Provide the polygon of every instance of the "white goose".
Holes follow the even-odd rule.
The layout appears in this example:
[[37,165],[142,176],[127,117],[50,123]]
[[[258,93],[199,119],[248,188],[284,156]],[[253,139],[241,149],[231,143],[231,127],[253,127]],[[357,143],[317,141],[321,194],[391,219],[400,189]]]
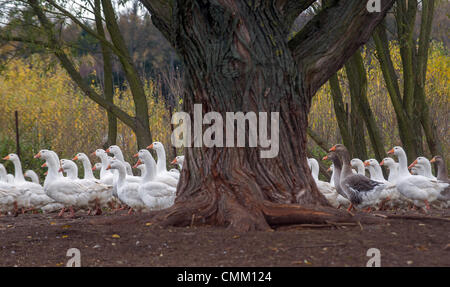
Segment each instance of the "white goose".
[[167,208],[173,205],[176,195],[176,188],[171,187],[165,183],[157,181],[156,167],[156,163],[148,150],[140,150],[137,154],[139,158],[137,165],[142,165],[142,162],[146,167],[146,174],[142,181],[142,183],[139,187],[139,194],[142,200],[145,204],[149,210],[159,210]]
[[365,175],[365,167],[363,161],[357,158],[355,158],[350,161],[351,166],[356,169],[357,173],[358,174]]
[[324,196],[332,206],[338,208],[339,204],[337,200],[338,194],[335,188],[331,186],[331,184],[330,183],[319,180],[318,176],[319,174],[319,165],[316,159],[312,158],[308,158],[309,168],[310,166],[312,176],[315,181],[317,186],[319,190]]
[[415,166],[418,167],[419,167],[419,174],[431,179],[436,180],[438,179],[432,174],[432,170],[430,161],[427,158],[423,157],[419,157],[407,168],[411,168]]
[[115,145],[111,145],[106,151],[106,153],[111,153],[115,156],[113,157],[117,159],[120,161],[125,165],[127,174],[130,176],[133,176],[132,169],[130,164],[124,160],[124,157],[122,152],[119,146]]
[[96,180],[96,178],[94,176],[92,169],[92,165],[87,155],[83,153],[79,153],[71,160],[75,161],[79,161],[78,160],[82,162],[84,173],[84,179],[91,180]]
[[383,173],[381,167],[376,159],[369,159],[364,162],[364,166],[369,169],[370,178],[371,180],[378,181],[383,183],[387,183],[388,181],[384,178]]
[[388,158],[384,158],[380,164],[380,166],[386,166],[389,170],[389,172],[388,181],[395,184],[398,178],[398,170],[399,164],[395,162],[392,158],[386,157]]
[[128,182],[126,179],[126,174],[127,176],[125,165],[121,161],[117,159],[113,159],[107,168],[107,170],[113,169],[118,170],[117,191],[119,199],[124,203],[130,207],[128,214],[131,214],[133,210],[141,211],[146,209],[146,206],[139,195],[139,184],[134,182]]
[[[143,180],[146,176],[146,170],[147,170],[145,165],[143,164],[136,164],[132,167],[137,169],[139,170],[141,175],[140,176]],[[142,184],[142,181],[141,182]]]
[[94,155],[98,157],[101,161],[100,176],[100,180],[101,182],[109,185],[113,185],[113,180],[114,176],[112,172],[109,170],[107,170],[110,161],[110,157],[107,154],[103,149],[97,149],[96,151],[91,154]]
[[21,193],[26,203],[24,204],[27,208],[32,209],[38,209],[50,204],[54,203],[55,201],[46,195],[44,190],[42,186],[38,183],[26,181],[23,172],[21,163],[19,157],[15,154],[10,154],[3,159],[5,160],[9,160],[13,162],[15,170],[14,181],[14,185],[20,189],[26,189]]
[[334,164],[330,164],[332,165],[328,168],[327,172],[331,172],[332,174],[329,182],[332,187],[335,187],[335,171]]
[[31,182],[26,181],[23,172],[21,163],[19,157],[15,154],[9,154],[9,155],[3,158],[3,160],[10,160],[14,165],[14,184],[18,186],[24,187],[32,189],[42,189],[42,185]]
[[181,156],[176,156],[174,160],[170,163],[172,164],[175,165],[173,164],[178,164],[180,170],[182,170],[182,169],[184,162],[185,157],[183,155]]
[[413,201],[415,205],[423,208],[425,205],[429,210],[429,203],[437,199],[442,188],[437,182],[430,179],[424,176],[420,175],[411,175],[408,170],[407,159],[406,154],[402,147],[396,146],[389,151],[388,154],[394,154],[398,157],[399,169],[399,177],[396,185],[399,192],[404,196],[408,198]]
[[[149,149],[154,149],[156,152],[158,157],[157,164],[157,174],[160,175],[166,175],[170,176],[176,180],[177,182],[179,179],[180,174],[175,172],[168,172],[166,166],[166,155],[164,145],[160,142],[155,142],[153,143],[146,148]],[[183,160],[184,162],[184,157]]]
[[[103,184],[99,181],[95,179],[78,179],[78,168],[74,161],[63,159],[61,161],[61,170],[67,173],[69,179],[73,180],[78,183],[79,183],[88,189],[90,197],[89,200],[89,211],[88,216],[91,212],[91,209],[95,209],[95,215],[102,215],[101,207],[106,206],[111,199],[112,195],[112,186]],[[92,173],[92,169],[90,168],[90,169]]]
[[24,174],[24,176],[29,178],[31,179],[31,183],[32,182],[40,185],[39,178],[37,174],[32,170],[27,170]]
[[4,183],[8,182],[7,176],[7,172],[6,169],[3,164],[0,163],[0,182],[6,182]]
[[62,204],[64,206],[58,216],[62,216],[67,206],[71,212],[70,216],[74,217],[74,207],[83,208],[89,208],[89,199],[92,197],[89,193],[89,189],[75,181],[65,177],[59,172],[60,166],[59,158],[54,152],[47,150],[41,150],[34,158],[43,158],[47,162],[43,165],[48,167],[48,174],[45,180],[44,187],[46,194],[57,202]]

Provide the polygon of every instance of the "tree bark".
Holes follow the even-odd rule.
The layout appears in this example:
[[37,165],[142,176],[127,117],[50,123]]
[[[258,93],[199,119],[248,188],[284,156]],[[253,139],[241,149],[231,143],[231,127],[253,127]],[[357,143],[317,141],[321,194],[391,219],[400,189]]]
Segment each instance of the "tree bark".
[[[280,117],[279,134],[279,153],[277,157],[268,159],[259,158],[262,148],[217,148],[185,148],[185,161],[177,191],[177,196],[174,206],[161,213],[154,219],[166,225],[184,225],[199,223],[226,226],[242,230],[264,230],[274,225],[304,222],[313,223],[339,217],[335,211],[317,211],[319,205],[328,206],[326,199],[318,191],[307,165],[306,152],[307,117],[312,97],[320,86],[341,67],[347,58],[369,37],[372,30],[383,17],[394,1],[383,0],[383,12],[372,16],[359,1],[337,1],[301,34],[300,38],[294,37],[294,42],[287,43],[289,28],[284,23],[284,15],[274,1],[238,1],[226,0],[204,1],[195,0],[171,1],[170,9],[156,1],[141,0],[151,13],[158,16],[157,21],[165,35],[170,34],[170,40],[183,60],[186,70],[186,87],[182,108],[193,117],[194,104],[202,104],[203,113],[214,111],[225,117],[225,112],[278,112]],[[329,25],[341,27],[340,36],[323,40]],[[342,45],[332,51],[333,64],[329,62],[327,48]],[[343,36],[346,30],[355,32],[353,39]],[[339,21],[332,18],[340,12],[346,15]],[[327,22],[319,29],[312,29],[320,21]],[[315,51],[308,50],[315,43],[319,49]],[[318,74],[316,69],[320,69],[323,73]]]

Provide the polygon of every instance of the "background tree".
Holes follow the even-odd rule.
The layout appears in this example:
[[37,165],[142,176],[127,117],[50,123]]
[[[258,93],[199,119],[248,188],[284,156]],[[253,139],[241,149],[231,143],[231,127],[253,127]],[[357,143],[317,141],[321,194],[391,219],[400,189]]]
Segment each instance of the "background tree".
[[[131,128],[136,135],[139,148],[146,147],[152,140],[149,124],[148,107],[143,83],[142,83],[117,24],[115,12],[110,1],[105,1],[102,5],[107,29],[111,42],[107,39],[103,29],[97,30],[100,26],[99,8],[91,4],[94,16],[97,13],[97,18],[93,28],[81,21],[82,17],[73,14],[53,0],[44,1],[45,7],[36,0],[27,0],[25,7],[19,0],[14,10],[22,17],[14,19],[10,22],[20,22],[18,26],[10,25],[11,29],[3,29],[1,37],[5,41],[19,41],[23,43],[30,43],[49,50],[53,53],[74,81],[86,95],[124,123]],[[103,48],[102,52],[111,51],[119,60],[133,96],[135,115],[131,115],[121,109],[103,96],[99,95],[82,76],[66,51],[67,44],[60,33],[65,20],[70,20],[81,28],[85,32],[100,42]],[[51,20],[48,15],[57,19]],[[108,53],[103,59],[108,58]]]
[[421,1],[421,21],[418,40],[415,36],[414,31],[416,20],[416,16],[420,8],[417,0],[399,0],[395,8],[396,38],[400,46],[401,61],[403,69],[403,89],[400,89],[399,79],[395,72],[394,65],[391,57],[386,22],[379,25],[374,33],[373,38],[376,45],[377,56],[380,63],[385,81],[396,115],[401,140],[409,158],[414,158],[423,153],[422,138],[422,128],[425,134],[430,154],[442,154],[442,148],[437,137],[436,128],[430,117],[428,106],[426,102],[424,89],[433,15],[434,14],[435,0]]

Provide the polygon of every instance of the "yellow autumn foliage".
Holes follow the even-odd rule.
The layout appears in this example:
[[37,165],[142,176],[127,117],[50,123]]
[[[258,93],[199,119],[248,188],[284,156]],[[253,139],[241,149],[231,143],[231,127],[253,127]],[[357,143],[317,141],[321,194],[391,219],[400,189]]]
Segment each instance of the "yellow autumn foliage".
[[[14,110],[19,112],[21,146],[25,144],[31,146],[35,152],[43,148],[47,148],[57,151],[61,158],[72,158],[75,153],[82,152],[89,153],[102,146],[106,139],[107,133],[107,118],[105,110],[96,104],[82,93],[72,81],[66,72],[58,65],[49,65],[49,61],[37,55],[26,59],[18,58],[10,61],[0,77],[0,141],[15,138]],[[148,81],[145,86],[149,107],[150,122],[153,138],[166,143],[170,140],[170,121],[168,112],[161,97],[155,90],[155,85],[154,81]],[[119,121],[117,144],[123,148],[126,157],[130,158],[137,151],[135,136],[131,130]],[[115,95],[115,103],[130,114],[134,116],[134,108],[130,90],[120,91],[116,88]]]
[[[450,76],[450,58],[446,49],[442,43],[433,42],[430,48],[427,69],[427,76],[425,90],[431,116],[437,127],[437,133],[445,154],[448,159],[450,140],[449,132],[450,90],[449,82]],[[371,108],[380,131],[382,135],[386,150],[396,145],[401,145],[398,133],[398,128],[394,110],[387,90],[379,63],[374,54],[369,54],[365,49],[362,54],[365,62],[368,83],[367,94]],[[330,88],[328,82],[319,91],[313,99],[311,111],[309,115],[309,126],[327,142],[331,144],[341,142],[338,125],[336,121]],[[391,42],[390,49],[393,62],[399,81],[401,92],[403,88],[403,79],[399,49],[395,42]],[[351,108],[348,84],[344,69],[339,72],[339,77],[345,103]],[[370,148],[370,140],[366,131],[366,140],[371,156],[373,152]],[[427,151],[427,146],[425,136],[422,143]],[[309,141],[310,147],[314,149],[314,143]]]

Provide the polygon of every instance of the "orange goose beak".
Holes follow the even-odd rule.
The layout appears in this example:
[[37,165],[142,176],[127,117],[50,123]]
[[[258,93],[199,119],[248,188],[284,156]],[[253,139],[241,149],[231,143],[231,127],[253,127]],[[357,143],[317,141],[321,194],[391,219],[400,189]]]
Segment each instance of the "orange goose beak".
[[364,164],[365,168],[366,167],[370,165],[369,161],[365,161]]
[[138,166],[142,164],[141,160],[136,161],[138,162],[133,166],[133,168],[137,168]]
[[105,169],[107,170],[110,170],[111,169],[111,165],[107,165],[109,166]]
[[78,156],[76,156],[71,160],[75,161],[78,160]]
[[394,148],[393,148],[386,153],[390,154],[394,154]]
[[148,146],[147,149],[153,149],[153,144],[152,144]]
[[46,162],[40,166],[42,167],[43,168],[47,167],[47,163]]
[[8,156],[4,157],[3,160],[9,160],[10,158],[9,154]]
[[104,152],[109,153],[110,153],[110,149],[109,148]]
[[96,156],[96,152],[95,151],[91,153],[91,156]]
[[415,166],[418,162],[417,159],[407,168],[410,169]]
[[322,158],[323,161],[328,160],[328,155],[327,155]]
[[177,159],[176,158],[174,159],[173,160],[171,163],[173,165],[177,163]]
[[380,166],[383,166],[384,165],[384,161],[383,159],[380,163]]
[[331,152],[332,151],[336,151],[336,145],[334,146],[328,150]]
[[136,158],[140,155],[137,153],[134,155],[132,156],[135,158]]
[[430,161],[430,163],[435,163],[436,161],[436,157],[433,157]]

